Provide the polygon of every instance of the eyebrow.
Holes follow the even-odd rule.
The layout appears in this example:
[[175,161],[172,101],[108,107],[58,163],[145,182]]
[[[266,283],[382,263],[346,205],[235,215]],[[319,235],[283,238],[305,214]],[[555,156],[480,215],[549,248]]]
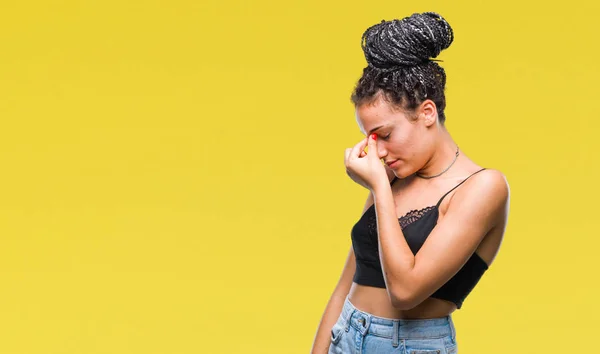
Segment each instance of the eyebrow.
[[375,131],[383,127],[386,127],[390,125],[381,125],[383,126],[379,126],[370,130],[368,135],[372,134]]

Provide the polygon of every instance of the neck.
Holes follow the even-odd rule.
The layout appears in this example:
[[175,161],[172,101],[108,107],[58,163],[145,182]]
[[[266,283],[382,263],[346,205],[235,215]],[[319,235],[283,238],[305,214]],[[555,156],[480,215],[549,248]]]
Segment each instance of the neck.
[[[452,138],[446,129],[442,129],[440,132],[442,137],[436,145],[434,153],[422,168],[416,172],[418,174],[422,176],[433,176],[438,174],[445,170],[452,164],[456,157],[457,145]],[[439,177],[441,177],[450,172],[456,163],[456,161],[451,168]],[[460,157],[460,150],[459,155]]]

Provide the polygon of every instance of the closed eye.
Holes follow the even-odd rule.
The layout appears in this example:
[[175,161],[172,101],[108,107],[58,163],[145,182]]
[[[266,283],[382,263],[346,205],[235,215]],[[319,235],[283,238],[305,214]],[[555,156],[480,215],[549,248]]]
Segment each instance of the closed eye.
[[381,136],[381,139],[385,140],[389,140],[388,139],[391,135],[391,133],[386,136]]

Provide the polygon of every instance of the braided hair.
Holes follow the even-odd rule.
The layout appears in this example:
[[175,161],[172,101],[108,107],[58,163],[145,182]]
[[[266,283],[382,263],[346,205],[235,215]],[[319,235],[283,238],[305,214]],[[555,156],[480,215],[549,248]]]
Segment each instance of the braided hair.
[[445,119],[444,111],[445,105],[445,97],[444,92],[446,80],[446,75],[444,69],[431,59],[437,57],[442,50],[448,48],[453,40],[453,30],[445,19],[440,15],[434,12],[425,12],[413,14],[400,20],[396,19],[389,21],[383,20],[379,23],[368,28],[363,34],[361,44],[368,66],[363,69],[363,74],[357,83],[351,96],[352,103],[356,106],[366,103],[371,103],[381,94],[386,101],[410,113],[426,99],[432,100],[436,105],[440,123],[444,125]]

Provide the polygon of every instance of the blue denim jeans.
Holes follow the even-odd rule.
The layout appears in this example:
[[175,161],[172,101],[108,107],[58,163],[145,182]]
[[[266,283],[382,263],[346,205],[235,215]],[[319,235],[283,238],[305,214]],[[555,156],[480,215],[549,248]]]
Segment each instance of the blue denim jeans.
[[413,354],[457,354],[456,334],[454,324],[450,315],[441,318],[421,319],[393,319],[375,316],[371,314],[357,309],[346,297],[341,314],[331,330],[331,342],[328,354],[374,354],[378,353]]

